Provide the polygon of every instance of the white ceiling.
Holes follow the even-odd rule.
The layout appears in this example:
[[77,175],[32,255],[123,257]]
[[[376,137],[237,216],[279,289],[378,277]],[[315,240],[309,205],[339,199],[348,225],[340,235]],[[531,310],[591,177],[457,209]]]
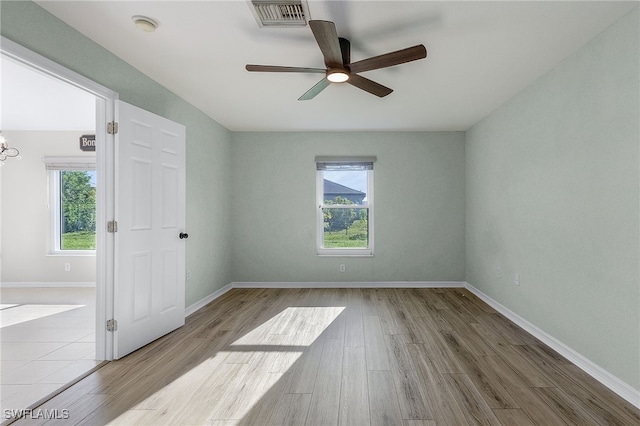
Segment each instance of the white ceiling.
[[[394,89],[393,94],[381,99],[347,84],[333,84],[311,101],[296,100],[323,76],[316,74],[249,73],[244,69],[245,63],[309,67],[324,67],[322,56],[309,28],[259,28],[246,1],[37,1],[47,10],[200,109],[232,131],[345,130],[466,130],[636,6],[638,2],[552,1],[525,2],[363,1],[309,1],[310,19],[335,21],[339,36],[351,40],[353,61],[423,43],[429,52],[426,59],[385,69],[366,72],[364,76]],[[156,33],[145,33],[136,29],[131,20],[132,15],[147,15],[160,23]]]

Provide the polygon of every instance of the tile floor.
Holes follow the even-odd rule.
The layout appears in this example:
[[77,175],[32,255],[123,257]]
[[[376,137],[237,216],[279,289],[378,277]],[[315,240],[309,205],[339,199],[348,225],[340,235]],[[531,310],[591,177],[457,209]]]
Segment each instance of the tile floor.
[[95,367],[99,362],[95,360],[95,288],[35,288],[21,289],[9,288],[0,291],[0,409],[25,409]]

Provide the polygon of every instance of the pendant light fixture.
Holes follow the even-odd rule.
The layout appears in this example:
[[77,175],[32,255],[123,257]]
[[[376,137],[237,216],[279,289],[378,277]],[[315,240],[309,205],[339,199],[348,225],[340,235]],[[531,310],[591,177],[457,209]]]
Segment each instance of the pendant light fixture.
[[0,166],[4,165],[4,161],[8,158],[14,158],[21,159],[20,154],[18,149],[10,147],[9,146],[7,141],[1,133],[0,130]]

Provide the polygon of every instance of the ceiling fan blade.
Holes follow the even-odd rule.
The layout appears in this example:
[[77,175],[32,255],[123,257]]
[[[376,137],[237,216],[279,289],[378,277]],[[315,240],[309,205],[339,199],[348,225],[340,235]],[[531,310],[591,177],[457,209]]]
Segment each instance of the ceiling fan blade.
[[329,81],[325,76],[325,78],[321,80],[305,93],[297,100],[308,100],[312,99],[323,90],[327,87],[328,87],[330,83]]
[[384,68],[424,58],[427,56],[426,48],[422,45],[415,46],[400,50],[377,56],[349,64],[349,67],[352,73],[357,73],[377,69]]
[[281,66],[259,65],[255,65],[249,64],[245,67],[247,71],[256,72],[290,72],[313,73],[326,73],[325,69],[316,68],[294,67]]
[[383,97],[388,95],[394,90],[373,81],[364,77],[352,73],[347,81],[349,83],[352,85],[379,97]]
[[341,48],[334,22],[317,20],[310,20],[309,25],[320,49],[324,57],[325,65],[330,68],[341,67],[343,66]]
[[351,61],[350,56],[350,41],[346,39],[340,37],[339,40],[341,51],[342,58],[342,62],[344,65],[348,65]]

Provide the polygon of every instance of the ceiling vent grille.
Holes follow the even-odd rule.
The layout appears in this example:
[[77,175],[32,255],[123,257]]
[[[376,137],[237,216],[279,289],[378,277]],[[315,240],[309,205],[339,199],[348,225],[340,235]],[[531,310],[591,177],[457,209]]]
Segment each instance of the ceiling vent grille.
[[250,3],[253,14],[260,27],[281,27],[304,26],[307,24],[308,14],[308,8],[305,0],[251,0]]

